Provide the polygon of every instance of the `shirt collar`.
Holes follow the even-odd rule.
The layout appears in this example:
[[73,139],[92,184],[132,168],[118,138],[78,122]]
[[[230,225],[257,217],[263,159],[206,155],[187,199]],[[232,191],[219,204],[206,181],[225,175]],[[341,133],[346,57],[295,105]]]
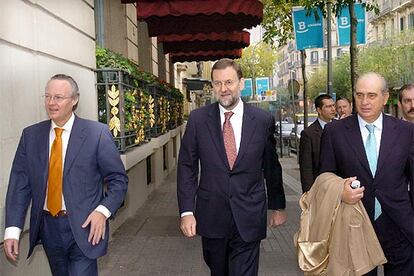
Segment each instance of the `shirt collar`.
[[220,115],[221,114],[223,117],[225,112],[229,112],[230,111],[234,113],[233,116],[241,116],[239,115],[243,114],[243,102],[240,98],[239,101],[237,105],[231,110],[228,110],[224,108],[224,107],[219,104]]
[[383,122],[383,116],[382,111],[379,116],[373,123],[369,123],[364,120],[359,114],[357,116],[360,128],[362,129],[366,129],[366,125],[374,125],[376,129],[381,130],[382,130]]
[[71,130],[73,126],[75,118],[75,116],[73,112],[72,112],[71,116],[68,121],[67,121],[63,127],[59,127],[52,119],[51,122],[51,129],[57,128],[61,128],[65,130],[66,131],[71,132]]
[[317,119],[322,129],[324,129],[324,128],[327,123],[327,122],[324,121],[318,117]]

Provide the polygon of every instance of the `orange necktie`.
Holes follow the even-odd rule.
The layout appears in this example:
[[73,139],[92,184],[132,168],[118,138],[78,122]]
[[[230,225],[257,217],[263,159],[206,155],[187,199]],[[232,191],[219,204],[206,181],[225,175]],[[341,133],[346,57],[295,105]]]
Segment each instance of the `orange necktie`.
[[47,207],[50,213],[54,216],[58,214],[62,207],[62,186],[63,172],[62,149],[62,141],[61,137],[63,130],[62,128],[55,128],[55,137],[54,141],[52,145],[49,164],[48,188],[47,197]]

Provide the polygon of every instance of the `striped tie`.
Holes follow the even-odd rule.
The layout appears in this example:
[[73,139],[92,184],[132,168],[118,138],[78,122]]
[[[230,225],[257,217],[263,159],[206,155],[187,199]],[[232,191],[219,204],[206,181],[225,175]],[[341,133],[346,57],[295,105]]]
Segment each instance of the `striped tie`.
[[[377,167],[377,158],[378,160],[377,152],[377,148],[375,134],[375,126],[373,125],[366,125],[367,130],[368,128],[369,134],[365,144],[365,149],[370,169],[372,173],[373,177],[375,177],[375,175]],[[380,216],[382,212],[380,203],[379,202],[375,196],[375,209],[374,220],[375,220]]]
[[232,112],[226,112],[224,113],[225,117],[225,120],[223,126],[223,135],[225,148],[228,161],[231,170],[233,168],[235,161],[237,157],[237,150],[236,146],[235,137],[232,125],[230,121],[231,116],[235,113]]

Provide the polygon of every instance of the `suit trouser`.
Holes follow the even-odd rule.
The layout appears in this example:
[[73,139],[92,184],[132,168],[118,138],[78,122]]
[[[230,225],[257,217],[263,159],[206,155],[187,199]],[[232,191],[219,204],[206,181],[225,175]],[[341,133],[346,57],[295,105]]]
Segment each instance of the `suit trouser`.
[[[382,213],[374,223],[374,227],[382,248],[387,259],[387,262],[384,266],[384,276],[410,276],[414,275],[414,247],[399,229],[386,214]],[[374,270],[366,275],[369,276],[376,276],[378,271]]]
[[40,232],[41,240],[48,259],[52,274],[56,276],[71,276],[78,275],[93,276],[98,275],[97,263],[97,259],[90,259],[84,255],[76,243],[73,236],[68,217],[67,216],[53,217],[45,213],[43,216],[43,220]]
[[260,240],[251,242],[245,242],[241,237],[234,223],[233,224],[231,234],[225,238],[210,238],[202,237],[202,244],[204,260],[209,267],[212,276],[253,276],[258,275]]

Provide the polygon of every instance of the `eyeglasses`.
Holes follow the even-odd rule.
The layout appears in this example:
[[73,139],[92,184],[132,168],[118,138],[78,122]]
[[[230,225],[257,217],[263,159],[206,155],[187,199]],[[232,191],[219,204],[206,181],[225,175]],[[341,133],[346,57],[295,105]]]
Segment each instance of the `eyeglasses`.
[[73,97],[68,97],[60,95],[55,95],[53,96],[46,94],[41,97],[43,97],[45,102],[50,102],[50,100],[53,100],[54,102],[59,104],[63,102],[66,99],[71,98]]
[[223,84],[226,88],[230,88],[237,82],[234,80],[228,79],[230,80],[223,81],[225,82],[217,81],[213,81],[212,83],[213,87],[217,88],[221,88]]

